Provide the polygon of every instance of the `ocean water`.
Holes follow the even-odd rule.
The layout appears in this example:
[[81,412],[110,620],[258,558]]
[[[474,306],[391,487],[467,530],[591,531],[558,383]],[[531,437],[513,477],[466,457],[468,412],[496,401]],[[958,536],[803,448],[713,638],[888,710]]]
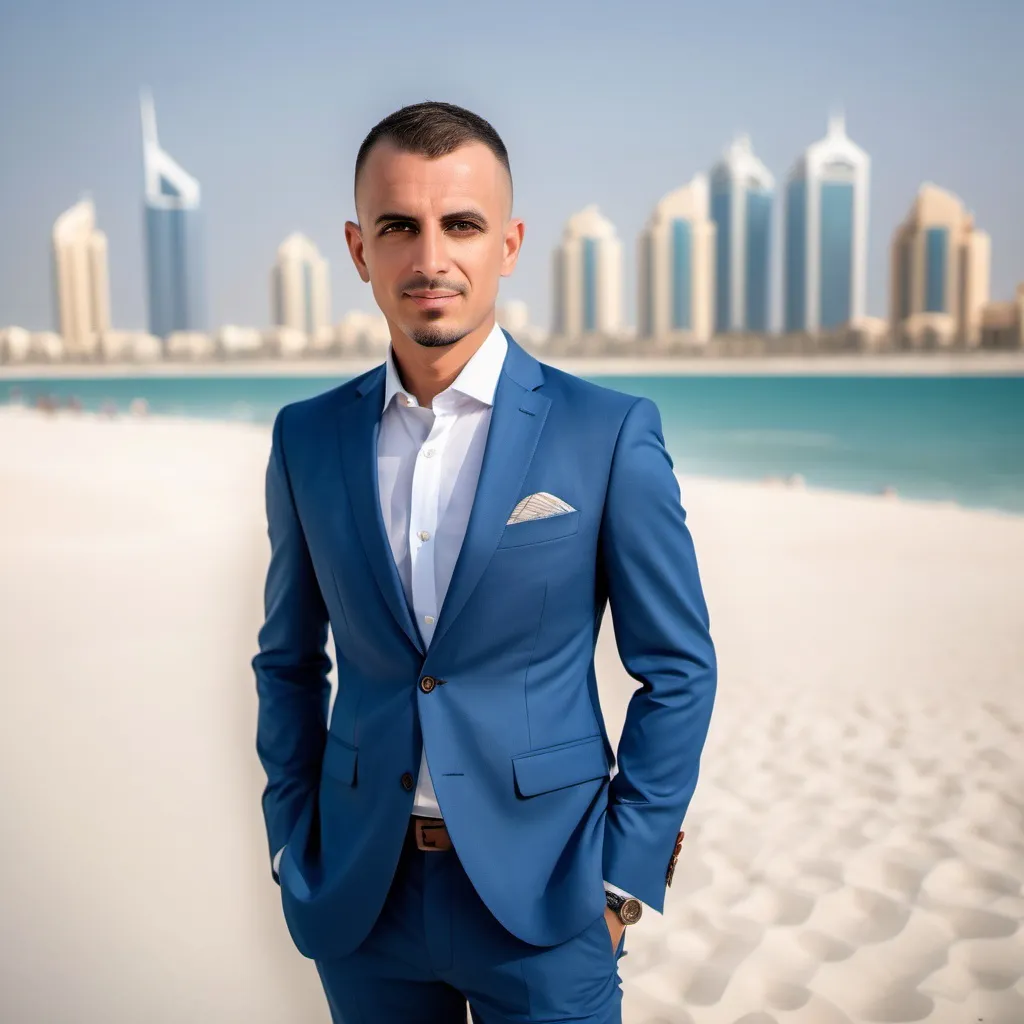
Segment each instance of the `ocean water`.
[[[742,479],[801,475],[809,486],[872,493],[889,486],[907,498],[954,502],[1024,514],[1024,377],[671,376],[592,377],[593,381],[656,401],[661,413],[666,441],[677,470],[683,473]],[[30,379],[0,383],[0,402],[50,396],[62,403],[74,396],[89,410],[110,403],[124,413],[134,398],[144,398],[153,413],[269,423],[281,405],[330,389],[346,378],[302,377],[185,377],[74,380]]]

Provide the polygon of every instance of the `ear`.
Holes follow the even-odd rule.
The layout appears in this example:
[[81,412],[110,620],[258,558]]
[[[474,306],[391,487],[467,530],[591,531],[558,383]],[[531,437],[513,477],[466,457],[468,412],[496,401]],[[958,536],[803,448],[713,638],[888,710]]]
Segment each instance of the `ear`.
[[367,284],[370,279],[365,257],[363,241],[360,226],[355,222],[348,220],[345,224],[345,238],[355,267],[362,281]]
[[525,223],[520,219],[510,219],[506,225],[503,246],[503,255],[501,267],[501,276],[506,277],[510,276],[515,268],[522,245],[525,231]]

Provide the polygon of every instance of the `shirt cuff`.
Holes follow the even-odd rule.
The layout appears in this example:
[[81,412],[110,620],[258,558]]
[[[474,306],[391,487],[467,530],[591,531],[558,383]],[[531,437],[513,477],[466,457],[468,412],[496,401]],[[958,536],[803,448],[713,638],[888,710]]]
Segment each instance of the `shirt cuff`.
[[610,891],[624,898],[635,898],[631,894],[607,881],[604,881],[604,886],[607,891]]

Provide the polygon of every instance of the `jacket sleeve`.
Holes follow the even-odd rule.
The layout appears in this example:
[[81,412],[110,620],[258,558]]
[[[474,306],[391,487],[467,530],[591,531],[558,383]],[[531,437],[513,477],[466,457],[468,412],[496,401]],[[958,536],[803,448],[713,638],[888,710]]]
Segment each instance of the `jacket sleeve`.
[[[252,660],[258,697],[256,751],[268,778],[261,800],[271,857],[286,844],[307,800],[317,791],[325,741],[330,692],[328,673],[332,664],[325,651],[328,617],[295,503],[285,460],[284,408],[275,419],[266,478],[266,511],[271,552],[264,593],[265,620],[258,636],[259,651]],[[278,880],[272,861],[272,876]]]
[[604,838],[603,878],[631,893],[658,912],[663,910],[670,865],[674,866],[677,835],[696,786],[700,757],[707,734],[717,685],[717,663],[693,545],[670,455],[666,450],[657,405],[641,397],[627,411],[616,442],[601,529],[600,552],[617,647],[627,673],[641,684],[629,701],[617,753],[618,771],[611,780]]

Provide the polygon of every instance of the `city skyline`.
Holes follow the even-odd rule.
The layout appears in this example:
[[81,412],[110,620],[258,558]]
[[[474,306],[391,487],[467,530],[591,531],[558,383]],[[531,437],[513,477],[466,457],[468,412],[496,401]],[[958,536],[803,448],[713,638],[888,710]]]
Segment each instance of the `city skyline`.
[[[755,155],[749,135],[738,135],[711,168],[663,197],[638,235],[636,325],[626,324],[623,315],[624,264],[616,226],[592,203],[568,217],[552,261],[552,334],[566,336],[624,334],[699,345],[725,333],[822,333],[864,320],[870,209],[870,157],[846,135],[844,114],[831,114],[825,136],[809,145],[791,166],[783,196],[776,196],[774,176]],[[991,237],[977,229],[961,198],[926,181],[920,186],[909,218],[897,226],[890,254],[889,324],[894,336],[933,330],[973,345],[978,341],[984,304],[990,299]],[[193,335],[206,330],[206,287],[199,184],[158,143],[154,98],[144,89],[141,98],[149,336]],[[100,334],[111,331],[107,237],[97,229],[94,203],[87,197],[60,215],[53,228],[55,331],[65,338],[69,356],[94,355]],[[278,247],[270,278],[270,324],[322,342],[332,333],[330,269],[315,243],[295,230]],[[909,299],[921,291],[919,272],[912,289],[900,238],[923,203],[926,209],[946,205],[945,218],[964,221],[971,246],[963,260],[942,241],[942,266],[957,276],[938,301],[929,276],[926,303]],[[777,217],[784,225],[781,258],[782,293],[775,295],[770,223]],[[913,267],[936,259],[930,246]],[[928,231],[961,234],[955,223]],[[970,293],[950,299],[957,282]],[[942,323],[917,314],[949,315]],[[781,306],[781,325],[768,315]]]
[[[351,213],[351,161],[371,123],[402,103],[433,96],[463,103],[489,117],[510,145],[518,212],[527,222],[527,241],[516,274],[502,285],[502,299],[525,299],[538,323],[551,323],[550,258],[568,214],[593,201],[613,223],[630,254],[655,200],[712,165],[732,139],[747,133],[777,182],[820,130],[827,111],[843,108],[858,143],[873,156],[867,313],[887,316],[890,235],[922,181],[933,180],[963,198],[981,223],[992,227],[992,296],[1009,298],[1024,269],[1024,201],[1015,182],[1024,142],[1004,127],[1012,122],[1021,79],[1010,44],[1024,24],[1020,6],[993,2],[966,9],[947,3],[824,9],[812,20],[786,2],[765,13],[752,2],[706,13],[696,21],[656,5],[622,19],[598,3],[570,30],[553,25],[538,33],[542,8],[526,4],[512,21],[486,13],[461,35],[463,57],[439,70],[431,57],[448,43],[442,27],[419,18],[416,45],[392,38],[368,12],[340,12],[316,2],[286,13],[261,3],[208,10],[187,0],[177,12],[131,11],[109,1],[65,13],[56,27],[28,10],[10,14],[0,43],[0,83],[9,99],[0,113],[0,136],[9,142],[0,206],[7,242],[0,250],[0,322],[52,327],[45,234],[58,214],[86,192],[93,196],[110,245],[112,318],[122,327],[146,325],[143,227],[138,208],[138,87],[148,83],[159,100],[161,131],[176,159],[202,182],[211,325],[265,320],[267,267],[280,240],[297,229],[315,240],[329,264],[336,309],[373,309],[371,294],[358,281],[344,245],[343,222]],[[516,65],[533,69],[510,90],[477,43],[507,40]],[[780,324],[782,232],[777,203],[773,219],[773,328]],[[615,40],[616,75],[583,75],[597,46]],[[625,260],[623,321],[636,324],[637,266]],[[687,60],[664,62],[674,40],[685,39]],[[33,58],[46,49],[45,69]],[[387,48],[386,73],[377,59]]]
[[[844,115],[831,114],[825,136],[804,149],[788,173],[783,198],[775,195],[775,178],[755,156],[749,136],[737,136],[707,174],[701,172],[659,200],[636,240],[637,324],[626,324],[623,317],[623,251],[615,225],[592,203],[569,216],[552,258],[552,334],[566,338],[631,335],[666,345],[704,345],[714,337],[731,333],[768,334],[767,310],[782,300],[782,333],[818,335],[846,327],[876,333],[884,318],[865,316],[865,290],[870,194],[870,157],[846,135]],[[920,186],[910,215],[895,228],[890,255],[889,327],[892,339],[919,339],[928,334],[973,346],[979,342],[984,307],[990,298],[991,242],[957,196],[928,182]],[[150,338],[172,339],[171,348],[199,352],[212,343],[196,336],[205,333],[205,266],[200,215],[200,185],[158,143],[153,96],[144,90],[141,102]],[[97,229],[94,203],[86,198],[58,216],[53,228],[55,326],[71,357],[93,356],[99,352],[100,336],[117,330],[110,317],[107,237]],[[279,244],[269,280],[270,324],[287,332],[289,349],[304,335],[315,350],[332,344],[330,267],[313,241],[294,230]],[[781,297],[774,296],[770,228],[777,197],[784,226]],[[259,329],[220,324],[222,344],[240,352],[258,344]],[[927,247],[921,244],[917,221],[937,222],[927,229]]]

